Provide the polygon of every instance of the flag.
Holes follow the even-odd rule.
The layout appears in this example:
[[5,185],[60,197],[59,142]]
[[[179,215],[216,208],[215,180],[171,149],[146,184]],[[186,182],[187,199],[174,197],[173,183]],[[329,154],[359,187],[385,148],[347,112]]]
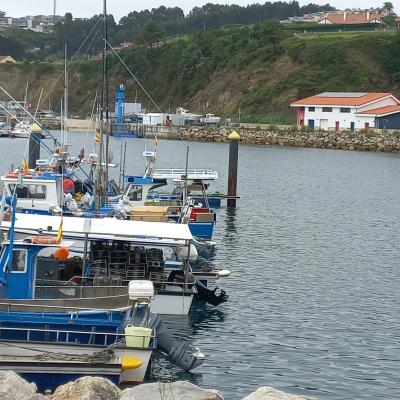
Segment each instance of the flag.
[[63,221],[61,218],[61,220],[58,231],[57,236],[57,243],[60,243],[62,241],[63,229]]
[[28,165],[25,159],[23,159],[21,165],[22,173],[25,174],[29,174],[29,170]]

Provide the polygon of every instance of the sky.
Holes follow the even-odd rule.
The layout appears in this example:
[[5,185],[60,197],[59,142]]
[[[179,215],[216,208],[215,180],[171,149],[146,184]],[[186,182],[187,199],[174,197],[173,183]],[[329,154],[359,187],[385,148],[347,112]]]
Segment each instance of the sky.
[[[108,0],[108,11],[118,20],[123,16],[134,10],[139,11],[148,8],[150,9],[162,5],[169,7],[177,6],[183,9],[186,13],[196,6],[201,6],[207,3],[232,4],[245,5],[255,3],[265,3],[266,0],[253,0],[249,1],[243,0],[219,1],[203,0],[116,0]],[[6,1],[4,0],[0,6],[0,10],[6,12],[8,16],[16,17],[30,15],[49,14],[53,14],[53,0],[20,0]],[[67,12],[71,12],[74,17],[89,17],[102,12],[102,0],[57,0],[57,15],[63,15]],[[384,0],[325,0],[321,1],[317,0],[298,0],[301,6],[309,3],[324,4],[329,3],[339,9],[344,8],[361,7],[365,8],[382,6]],[[400,0],[392,1],[396,10],[400,13]]]

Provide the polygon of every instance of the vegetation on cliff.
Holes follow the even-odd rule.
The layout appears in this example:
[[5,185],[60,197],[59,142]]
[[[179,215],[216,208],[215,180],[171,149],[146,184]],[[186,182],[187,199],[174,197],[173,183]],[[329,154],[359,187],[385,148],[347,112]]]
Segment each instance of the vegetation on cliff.
[[[199,31],[171,41],[158,48],[143,46],[119,51],[120,55],[155,100],[166,110],[184,105],[194,111],[202,113],[209,111],[231,117],[248,114],[265,114],[294,115],[289,106],[294,99],[324,91],[389,91],[400,95],[400,35],[394,32],[311,33],[303,34],[289,32],[274,19],[260,24]],[[23,63],[14,65],[4,65],[0,67],[0,83],[17,97],[23,98],[26,81],[30,82],[31,103],[38,98],[41,86],[45,88],[44,105],[51,96],[53,107],[62,96],[62,63]],[[88,112],[100,84],[101,65],[99,60],[85,60],[81,58],[69,64],[71,110],[82,115]],[[151,110],[155,111],[133,78],[111,52],[110,55],[110,94],[121,82],[126,84],[128,102],[136,97]]]

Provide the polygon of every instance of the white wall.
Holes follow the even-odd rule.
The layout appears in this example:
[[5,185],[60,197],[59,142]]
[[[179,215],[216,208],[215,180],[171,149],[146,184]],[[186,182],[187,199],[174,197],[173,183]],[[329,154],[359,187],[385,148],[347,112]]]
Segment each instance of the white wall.
[[372,103],[363,106],[358,108],[358,112],[362,112],[362,111],[374,109],[387,106],[390,105],[396,105],[398,104],[394,98],[390,96],[390,97],[383,99],[375,101]]
[[314,124],[315,128],[321,128],[321,120],[328,120],[328,129],[330,130],[335,129],[336,125],[336,121],[339,121],[339,130],[350,130],[351,126],[351,122],[355,122],[355,129],[361,129],[365,128],[365,123],[368,122],[370,128],[374,128],[375,122],[375,118],[370,116],[360,116],[355,114],[357,108],[350,108],[351,112],[349,113],[341,113],[340,110],[341,107],[332,107],[332,112],[322,112],[322,107],[316,107],[314,112],[307,110],[310,108],[306,106],[305,111],[305,125],[308,126],[309,120],[314,120]]

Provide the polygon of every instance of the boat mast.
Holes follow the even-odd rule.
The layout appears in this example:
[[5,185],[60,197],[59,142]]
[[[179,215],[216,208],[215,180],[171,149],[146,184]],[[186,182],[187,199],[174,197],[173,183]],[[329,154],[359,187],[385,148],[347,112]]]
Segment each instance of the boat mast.
[[68,127],[67,123],[68,113],[68,83],[67,62],[67,43],[65,43],[65,47],[64,74],[64,119],[61,144],[64,148],[67,144],[67,131]]
[[100,114],[101,112],[100,121],[100,137],[101,135],[99,154],[98,177],[98,205],[104,205],[107,201],[108,173],[109,143],[108,126],[107,127],[108,115],[108,84],[107,61],[107,44],[108,37],[107,30],[108,32],[107,23],[107,7],[106,0],[103,0],[103,38],[104,44],[102,54],[102,78],[101,97]]

